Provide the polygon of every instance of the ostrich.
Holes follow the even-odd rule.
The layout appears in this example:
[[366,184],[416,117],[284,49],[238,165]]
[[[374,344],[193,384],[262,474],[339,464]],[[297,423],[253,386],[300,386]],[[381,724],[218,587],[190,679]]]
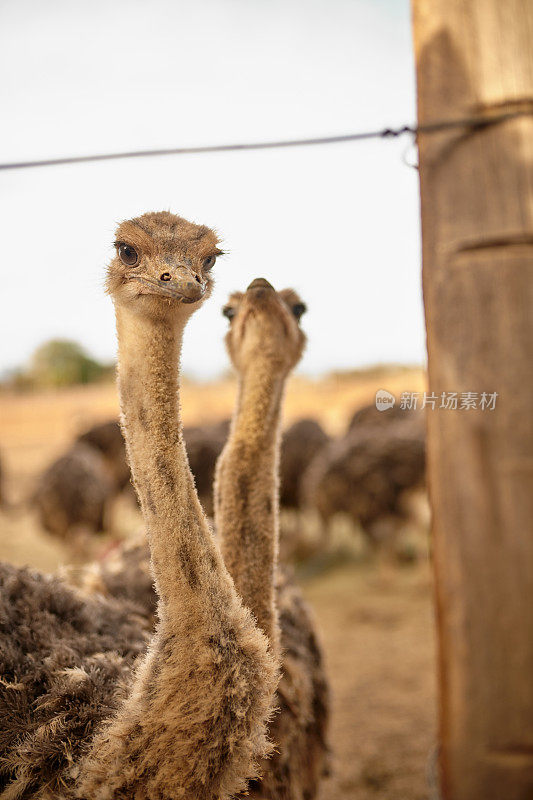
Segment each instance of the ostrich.
[[178,395],[179,359],[184,326],[212,289],[211,269],[219,252],[214,232],[166,212],[148,214],[121,224],[117,232],[117,253],[109,266],[107,287],[115,303],[119,348],[119,393],[128,454],[147,527],[158,603],[158,623],[145,652],[132,670],[133,660],[147,645],[142,620],[125,601],[83,597],[57,580],[3,565],[0,570],[1,636],[0,643],[0,784],[5,800],[30,797],[95,800],[124,800],[135,797],[147,800],[225,800],[246,787],[247,780],[257,776],[257,764],[271,749],[265,731],[278,681],[278,660],[264,635],[240,600],[197,498],[183,443]]
[[225,343],[239,379],[238,400],[228,441],[218,463],[215,487],[215,524],[225,562],[234,579],[237,590],[272,643],[275,652],[283,651],[282,676],[277,698],[281,712],[273,721],[270,730],[278,751],[265,769],[262,784],[252,783],[252,796],[280,800],[294,800],[314,797],[325,766],[328,705],[326,680],[312,620],[299,591],[277,568],[279,523],[278,502],[278,472],[281,407],[288,375],[301,356],[306,341],[298,322],[306,307],[291,289],[277,293],[265,279],[255,279],[244,294],[233,294],[223,312],[231,321]]
[[184,428],[183,433],[190,466],[194,477],[197,491],[204,510],[208,516],[213,517],[213,485],[217,460],[221,453],[227,438],[229,430],[229,420],[224,420],[214,424],[199,426],[189,426]]
[[116,486],[112,469],[103,454],[88,444],[80,441],[76,443],[65,453],[48,466],[39,478],[30,502],[37,512],[41,527],[49,533],[62,539],[81,540],[87,533],[99,533],[105,529],[107,511],[110,501],[116,493]]
[[364,426],[370,425],[377,426],[387,426],[391,423],[406,421],[417,415],[417,412],[401,408],[399,403],[383,411],[379,411],[374,403],[356,409],[348,423],[348,432],[354,429],[358,429]]
[[40,476],[30,502],[37,511],[41,527],[49,533],[81,547],[81,555],[88,535],[101,532],[108,527],[110,502],[130,484],[130,471],[127,463],[124,441],[118,422],[111,421],[96,425],[78,437],[68,451],[51,463]]
[[117,493],[131,485],[131,472],[127,462],[124,438],[118,420],[109,420],[95,425],[77,437],[77,441],[90,446],[102,455],[113,477]]
[[[304,338],[297,321],[304,307],[296,295],[288,291],[277,293],[264,281],[254,281],[245,294],[234,294],[223,311],[233,321],[226,341],[240,378],[240,399],[234,418],[231,434],[217,468],[217,530],[228,566],[244,599],[269,635],[281,642],[282,674],[276,701],[279,711],[272,721],[270,731],[277,753],[264,763],[262,782],[252,782],[249,787],[252,796],[288,800],[314,797],[326,763],[327,750],[326,741],[329,704],[327,681],[310,611],[286,569],[277,570],[277,459],[280,407],[287,373],[300,356]],[[102,562],[86,568],[81,574],[83,590],[129,600],[151,625],[154,619],[156,603],[150,572],[148,547],[143,541],[125,545]],[[249,345],[259,333],[262,347]]]
[[386,424],[364,423],[360,417],[346,436],[329,444],[312,462],[304,476],[302,491],[305,505],[316,508],[325,524],[338,512],[346,512],[355,522],[359,523],[373,545],[378,545],[391,538],[406,515],[406,494],[423,487],[425,479],[425,444],[423,415],[408,413],[405,418],[392,419]]
[[155,589],[150,560],[150,549],[144,532],[108,551],[100,560],[85,564],[78,568],[67,567],[63,573],[68,582],[80,588],[84,594],[98,594],[121,601],[125,600],[135,606],[136,612],[143,617],[148,627],[153,628],[157,621],[157,603],[158,599]]
[[319,422],[313,419],[301,419],[296,422],[285,431],[282,438],[280,470],[280,503],[283,508],[296,508],[300,507],[301,480],[306,468],[319,451],[329,442],[329,437],[325,432]]

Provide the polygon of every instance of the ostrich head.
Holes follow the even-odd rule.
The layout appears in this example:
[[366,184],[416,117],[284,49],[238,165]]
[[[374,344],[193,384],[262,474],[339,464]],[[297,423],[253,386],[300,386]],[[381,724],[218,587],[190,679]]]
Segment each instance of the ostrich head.
[[116,232],[116,254],[109,266],[106,286],[116,303],[128,305],[133,310],[153,316],[163,317],[179,313],[187,315],[197,308],[211,293],[213,282],[211,271],[216,259],[223,252],[219,249],[217,235],[206,226],[197,225],[168,212],[151,212],[120,224]]
[[301,357],[305,344],[306,338],[300,327],[300,319],[306,308],[299,296],[291,288],[277,292],[265,278],[256,278],[248,287],[245,293],[238,292],[231,295],[223,310],[230,323],[230,328],[226,336],[226,345],[233,364],[241,372],[267,361],[270,367],[280,373],[286,373],[295,366]]

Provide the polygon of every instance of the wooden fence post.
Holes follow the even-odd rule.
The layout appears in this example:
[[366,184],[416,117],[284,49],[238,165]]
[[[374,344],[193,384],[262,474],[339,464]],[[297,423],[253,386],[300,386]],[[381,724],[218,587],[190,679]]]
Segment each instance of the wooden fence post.
[[[432,504],[439,650],[440,777],[444,800],[524,800],[533,798],[533,118],[531,114],[475,131],[462,129],[419,137],[423,253],[423,278],[429,362],[429,388],[440,400],[443,393],[458,392],[458,401],[476,407],[428,411],[429,483]],[[417,74],[419,123],[533,107],[533,0],[412,0]],[[497,393],[495,409],[482,408],[482,393]]]

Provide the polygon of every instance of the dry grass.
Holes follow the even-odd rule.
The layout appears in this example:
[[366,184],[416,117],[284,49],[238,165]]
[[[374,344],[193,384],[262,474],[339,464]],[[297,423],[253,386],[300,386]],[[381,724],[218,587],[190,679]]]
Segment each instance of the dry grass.
[[[304,590],[315,609],[322,634],[333,690],[332,742],[334,754],[333,775],[323,787],[320,800],[418,800],[427,797],[426,768],[434,738],[434,644],[429,569],[425,560],[407,568],[376,563],[357,557],[348,562],[339,557],[323,561],[322,570],[308,569]],[[28,496],[39,471],[68,445],[74,435],[95,422],[116,416],[118,410],[115,386],[110,384],[27,395],[0,394],[0,449],[6,473],[6,495],[14,502]],[[373,400],[377,388],[386,388],[397,396],[403,391],[424,391],[424,374],[419,370],[395,370],[336,376],[318,381],[294,378],[287,393],[285,421],[289,422],[301,416],[317,416],[332,435],[341,433],[354,410]],[[25,508],[13,513],[0,513],[0,559],[51,570],[73,559],[71,550],[42,533],[33,514]],[[208,384],[185,383],[182,399],[186,425],[214,421],[230,415],[234,403],[235,383],[230,379]],[[125,535],[136,530],[141,521],[135,508],[122,501],[114,511],[115,528]],[[103,537],[92,547],[95,553],[109,546],[111,537]]]

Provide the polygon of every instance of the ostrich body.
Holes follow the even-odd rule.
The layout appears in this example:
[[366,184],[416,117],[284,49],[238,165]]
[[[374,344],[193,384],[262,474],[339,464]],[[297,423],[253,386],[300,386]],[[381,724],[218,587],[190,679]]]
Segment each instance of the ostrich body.
[[77,537],[100,532],[107,528],[109,506],[112,500],[129,484],[130,474],[123,437],[117,421],[110,421],[95,426],[79,436],[69,450],[50,464],[40,477],[30,502],[37,511],[41,526],[49,533],[60,538],[75,541]]
[[[116,609],[142,632],[143,624],[126,601],[80,599],[74,589],[65,590],[69,599],[62,603],[63,586],[52,587],[42,630],[34,627],[35,616],[29,613],[19,625],[10,610],[17,597],[23,612],[32,587],[48,580],[16,569],[10,583],[4,579],[0,596],[10,631],[0,642],[0,656],[5,666],[13,665],[13,681],[1,690],[0,741],[9,743],[1,753],[3,800],[31,797],[94,800],[175,800],[225,800],[245,787],[247,780],[257,775],[257,763],[270,750],[265,731],[277,683],[277,663],[264,636],[239,598],[195,493],[182,438],[178,392],[179,359],[183,329],[192,312],[209,293],[212,283],[209,271],[219,252],[214,232],[165,212],[146,215],[121,225],[117,232],[117,254],[109,267],[108,288],[115,302],[119,348],[119,388],[123,427],[132,471],[146,523],[157,595],[157,625],[146,650],[132,670],[132,656],[114,645],[114,631],[93,617],[94,604]],[[70,703],[66,715],[50,689],[60,681],[86,680],[83,674],[92,668],[86,656],[86,625],[96,626],[109,640],[93,656],[106,672],[115,671],[107,693],[100,688],[98,663],[83,687],[85,701],[93,710],[96,722],[80,726],[81,742],[62,737],[61,728],[77,716],[78,704]],[[32,763],[42,761],[49,730],[62,742],[62,752],[54,758],[44,755],[47,768],[27,782]],[[26,694],[41,713],[41,726],[30,740],[22,709]],[[59,657],[59,668],[36,646],[49,628],[56,633],[51,655]],[[81,619],[66,620],[65,605],[75,599],[82,604]],[[70,646],[79,632],[79,645]]]
[[121,491],[130,484],[131,474],[129,466],[127,462],[124,438],[118,420],[110,420],[105,422],[95,425],[85,432],[78,436],[77,441],[88,445],[101,454],[105,461],[113,477],[117,493]]
[[92,738],[117,712],[125,699],[135,660],[145,651],[150,637],[150,628],[133,604],[101,597],[87,598],[57,578],[1,563],[0,568],[0,740],[0,795],[2,799],[39,797],[48,800],[78,797],[76,790],[84,759],[90,750]]
[[387,426],[391,423],[405,422],[419,416],[419,412],[401,408],[399,403],[383,411],[378,410],[374,402],[357,409],[353,414],[348,423],[348,432],[356,429],[360,430],[365,426],[373,426],[382,427]]
[[66,539],[79,533],[96,533],[104,530],[108,504],[116,492],[113,474],[103,455],[92,447],[82,442],[77,442],[65,454],[54,461],[41,475],[31,501],[36,510],[42,528],[58,538]]
[[360,525],[373,544],[378,544],[392,534],[406,515],[405,501],[406,493],[423,487],[425,480],[425,442],[424,421],[422,415],[405,412],[405,417],[392,418],[386,423],[374,423],[372,413],[368,425],[362,415],[346,436],[329,444],[313,461],[306,472],[303,483],[304,502],[318,511],[325,523],[338,512],[345,512]]
[[[314,797],[322,775],[326,771],[328,754],[327,733],[329,714],[329,690],[320,645],[317,639],[313,617],[289,570],[281,565],[277,573],[275,598],[279,619],[281,650],[281,677],[274,705],[278,710],[271,721],[269,734],[275,746],[275,754],[262,764],[262,780],[252,782],[249,789],[253,798],[266,796],[270,800]],[[96,593],[130,603],[134,612],[142,616],[150,630],[156,621],[157,596],[153,587],[149,550],[143,539],[122,546],[108,555],[104,562],[96,562],[77,572],[75,578],[84,592]]]
[[319,422],[313,419],[301,419],[294,423],[283,433],[281,449],[280,476],[280,503],[283,508],[298,508],[301,503],[301,481],[306,468],[319,451],[329,442],[329,437],[325,432]]
[[190,467],[195,480],[196,488],[205,513],[212,518],[214,509],[213,502],[213,486],[215,474],[216,464],[226,442],[229,430],[229,420],[223,420],[215,424],[199,426],[189,426],[184,428],[183,433]]

